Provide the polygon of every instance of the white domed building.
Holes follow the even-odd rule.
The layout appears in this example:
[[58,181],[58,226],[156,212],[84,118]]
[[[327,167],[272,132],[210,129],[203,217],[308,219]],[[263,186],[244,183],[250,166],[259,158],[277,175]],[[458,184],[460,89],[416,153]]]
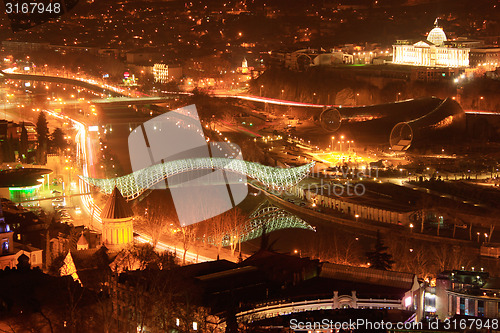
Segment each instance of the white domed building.
[[464,48],[452,47],[446,43],[447,37],[443,29],[438,26],[436,19],[434,28],[429,32],[426,40],[422,40],[413,44],[406,41],[400,41],[395,45],[393,45],[393,63],[398,64],[418,66],[437,67],[453,67],[458,68],[469,67],[469,48]]
[[427,37],[427,40],[437,46],[439,46],[443,45],[446,40],[447,42],[447,38],[445,33],[441,27],[440,27],[435,26],[429,33]]

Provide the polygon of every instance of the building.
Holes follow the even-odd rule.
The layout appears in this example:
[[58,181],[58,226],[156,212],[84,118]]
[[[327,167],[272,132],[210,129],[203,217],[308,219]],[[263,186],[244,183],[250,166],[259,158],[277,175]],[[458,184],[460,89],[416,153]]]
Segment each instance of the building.
[[182,67],[176,66],[170,66],[166,64],[160,63],[156,63],[153,67],[153,73],[155,82],[166,83],[172,81],[177,81],[181,79],[182,75]]
[[77,250],[88,250],[89,248],[89,244],[82,231],[82,233],[80,237],[77,242]]
[[492,277],[481,269],[476,271],[473,266],[470,271],[462,270],[447,271],[439,274],[436,280],[422,285],[420,289],[414,292],[412,306],[415,310],[417,315],[417,320],[436,317],[441,320],[458,316],[462,318],[465,316],[485,318],[500,318],[500,279]]
[[309,67],[314,66],[329,66],[337,64],[352,64],[354,61],[353,55],[345,53],[341,51],[330,50],[329,52],[323,49],[313,49],[309,48],[307,49],[301,49],[290,52],[286,51],[279,51],[271,53],[271,61],[276,65],[294,70],[304,70]]
[[133,242],[133,213],[117,187],[116,186],[107,201],[101,213],[102,223],[103,224],[102,233],[103,244],[109,249],[113,251],[121,249]]
[[398,41],[393,47],[393,64],[400,64],[418,66],[441,67],[456,67],[460,68],[469,67],[469,56],[470,48],[464,47],[453,47],[452,43],[447,43],[447,37],[442,28],[438,26],[436,18],[435,27],[429,33],[426,40],[422,40],[415,43],[407,41]]
[[483,66],[486,68],[490,67],[495,68],[500,66],[500,48],[488,47],[482,47],[478,48],[471,49],[470,54],[470,67],[478,67]]
[[49,176],[52,172],[52,170],[43,168],[20,168],[16,169],[0,170],[0,197],[6,198],[16,202],[38,198],[39,192],[43,185],[49,183]]
[[161,59],[162,55],[157,49],[146,47],[130,51],[125,54],[126,58],[126,62],[130,64],[151,64],[160,59]]
[[[279,322],[288,322],[288,319],[302,316],[340,319],[358,310],[376,317],[380,320],[390,320],[391,313],[398,315],[398,321],[405,321],[414,313],[411,307],[413,293],[421,287],[414,274],[334,264],[262,249],[240,263],[234,263],[223,260],[212,261],[161,270],[126,271],[118,275],[111,284],[116,319],[122,331],[136,329],[140,323],[152,330],[204,331],[210,327],[213,331],[235,330],[238,324],[256,327],[272,326]],[[142,312],[148,313],[154,305],[159,306],[155,312],[162,315],[162,321],[147,318],[149,322],[140,321]],[[190,306],[186,306],[186,300],[190,301]],[[162,307],[170,310],[164,313]]]
[[32,144],[37,141],[37,135],[36,128],[35,124],[31,123],[32,122],[15,123],[11,121],[4,120],[0,120],[0,142],[10,138],[20,140],[23,126],[24,126],[27,132],[28,142]]
[[9,225],[4,222],[3,214],[0,211],[0,269],[5,269],[6,267],[13,268],[17,265],[18,259],[22,256],[26,257],[28,262],[30,263],[32,267],[42,267],[43,261],[42,254],[42,250],[31,246],[17,243],[14,242],[14,232],[11,230]]
[[317,206],[325,207],[333,210],[339,214],[343,215],[347,218],[354,218],[357,220],[365,220],[396,224],[409,225],[415,212],[415,208],[410,208],[396,202],[389,202],[371,193],[361,196],[344,196],[331,193],[321,192],[317,193],[313,190],[305,190],[298,188],[300,197],[303,198]]

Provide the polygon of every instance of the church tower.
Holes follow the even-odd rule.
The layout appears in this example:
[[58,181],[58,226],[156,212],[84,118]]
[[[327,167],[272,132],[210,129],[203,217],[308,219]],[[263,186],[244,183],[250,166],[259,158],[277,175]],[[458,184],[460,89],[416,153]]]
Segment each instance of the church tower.
[[129,244],[133,243],[133,212],[116,186],[107,201],[102,211],[101,216],[103,225],[102,234],[103,243],[110,251],[118,251],[125,247]]

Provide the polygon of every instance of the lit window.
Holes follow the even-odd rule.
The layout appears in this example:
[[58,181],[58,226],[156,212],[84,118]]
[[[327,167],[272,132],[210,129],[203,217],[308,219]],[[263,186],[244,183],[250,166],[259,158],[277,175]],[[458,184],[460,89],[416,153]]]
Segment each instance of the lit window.
[[3,241],[2,246],[2,253],[8,253],[9,251],[9,242],[7,241]]

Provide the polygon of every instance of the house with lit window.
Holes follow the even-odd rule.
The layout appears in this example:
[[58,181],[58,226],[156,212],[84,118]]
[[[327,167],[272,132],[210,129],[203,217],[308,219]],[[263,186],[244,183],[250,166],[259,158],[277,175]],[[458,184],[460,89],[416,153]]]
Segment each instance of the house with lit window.
[[[19,257],[23,255],[27,257],[31,267],[42,267],[43,259],[42,250],[31,246],[17,243],[14,242],[14,232],[11,230],[9,225],[4,222],[3,215],[0,218],[0,269],[11,268],[16,267]],[[0,212],[1,214],[1,207]]]

